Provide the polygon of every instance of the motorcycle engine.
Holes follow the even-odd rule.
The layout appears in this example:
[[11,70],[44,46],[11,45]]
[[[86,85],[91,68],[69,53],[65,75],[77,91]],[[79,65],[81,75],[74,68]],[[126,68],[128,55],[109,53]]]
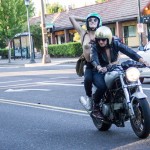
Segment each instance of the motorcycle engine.
[[108,117],[110,114],[111,113],[110,108],[110,104],[106,103],[108,104],[103,104],[102,108],[102,112],[105,117]]

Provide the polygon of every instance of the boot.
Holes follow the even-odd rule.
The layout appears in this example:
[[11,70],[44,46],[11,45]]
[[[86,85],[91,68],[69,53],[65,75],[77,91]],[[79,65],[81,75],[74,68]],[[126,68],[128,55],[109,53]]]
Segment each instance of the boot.
[[104,118],[100,110],[99,105],[95,105],[94,103],[93,109],[92,116],[99,119],[104,120]]
[[82,105],[83,105],[86,110],[91,111],[92,109],[92,98],[90,97],[84,98],[86,97],[81,96],[79,100]]

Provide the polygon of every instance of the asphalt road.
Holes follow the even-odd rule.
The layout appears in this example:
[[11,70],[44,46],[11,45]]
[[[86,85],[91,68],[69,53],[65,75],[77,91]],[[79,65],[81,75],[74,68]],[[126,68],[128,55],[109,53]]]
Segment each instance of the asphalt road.
[[[126,149],[143,149],[148,150],[150,147],[150,136],[145,140],[141,140],[137,138],[132,129],[129,122],[126,122],[126,126],[123,128],[118,128],[114,124],[108,132],[99,132],[94,126],[90,117],[84,110],[78,100],[81,95],[85,95],[83,84],[83,78],[80,78],[76,75],[74,70],[75,64],[71,63],[72,64],[67,64],[54,66],[26,68],[24,67],[6,66],[0,67],[0,113],[0,150],[71,150],[101,150],[99,149],[106,150],[111,149],[115,150]],[[143,85],[145,93],[150,97],[150,79],[146,79]]]

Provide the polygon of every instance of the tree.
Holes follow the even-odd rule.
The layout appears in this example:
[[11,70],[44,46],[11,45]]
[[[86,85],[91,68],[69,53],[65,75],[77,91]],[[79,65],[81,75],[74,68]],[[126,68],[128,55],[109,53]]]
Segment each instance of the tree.
[[38,49],[36,50],[40,50],[42,47],[41,48],[42,44],[42,31],[40,25],[40,23],[35,24],[37,25],[31,25],[31,32],[33,36],[34,43],[34,47]]
[[61,5],[58,3],[53,3],[51,4],[47,4],[46,6],[46,10],[47,14],[51,14],[64,11],[65,10],[62,5]]
[[[33,36],[34,46],[37,50],[40,50],[42,47],[41,48],[42,44],[42,32],[40,24],[40,22],[37,23],[32,25],[30,25],[30,31]],[[27,32],[28,30],[28,28],[26,24],[24,24],[23,28],[23,32]]]
[[107,2],[109,0],[97,0],[94,2],[99,3]]
[[[27,22],[27,16],[26,7],[24,1],[25,0],[0,0],[0,35],[1,39],[3,42],[4,46],[8,45],[9,40],[16,34],[22,31],[22,25]],[[32,15],[34,10],[32,4],[30,4],[29,9],[29,14]]]

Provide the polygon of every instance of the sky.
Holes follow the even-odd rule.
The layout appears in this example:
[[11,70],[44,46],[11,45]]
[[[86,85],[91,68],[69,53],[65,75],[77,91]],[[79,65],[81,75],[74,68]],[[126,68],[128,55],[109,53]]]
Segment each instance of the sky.
[[[81,7],[87,5],[94,4],[95,0],[44,0],[43,1],[51,3],[49,4],[56,2],[57,2],[62,5],[64,6],[73,5],[74,4],[76,8],[79,7]],[[41,7],[40,2],[40,0],[32,0],[36,9],[36,12],[34,13],[38,14]]]

